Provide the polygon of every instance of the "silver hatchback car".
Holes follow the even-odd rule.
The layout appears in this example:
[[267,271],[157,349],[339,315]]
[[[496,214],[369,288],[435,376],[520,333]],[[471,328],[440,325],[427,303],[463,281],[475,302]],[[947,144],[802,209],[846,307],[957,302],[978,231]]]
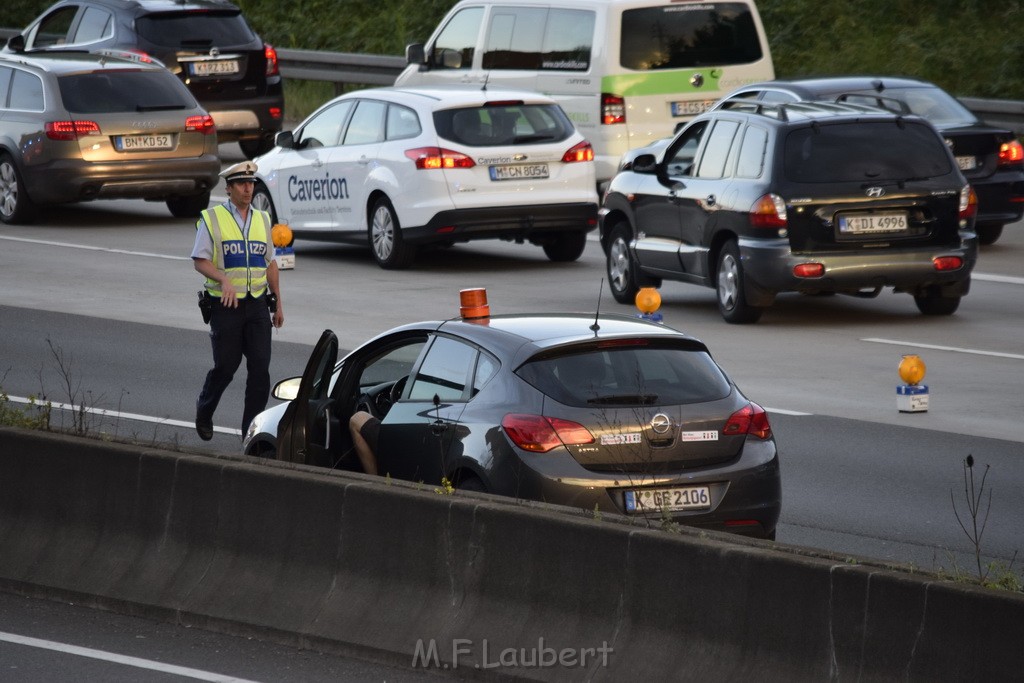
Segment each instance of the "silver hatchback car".
[[202,108],[185,86],[162,66],[105,55],[85,53],[38,53],[29,54],[0,54],[0,200],[0,219],[5,223],[31,223],[38,206],[96,199],[135,198],[166,202],[173,216],[193,217],[209,205],[210,192],[218,180],[217,133],[212,117]]

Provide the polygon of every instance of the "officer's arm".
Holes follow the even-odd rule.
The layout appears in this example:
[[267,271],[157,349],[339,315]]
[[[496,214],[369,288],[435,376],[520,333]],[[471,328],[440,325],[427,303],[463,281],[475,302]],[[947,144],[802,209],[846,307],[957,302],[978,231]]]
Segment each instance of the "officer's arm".
[[235,288],[231,283],[226,274],[217,269],[211,260],[200,258],[193,258],[194,267],[196,271],[210,279],[214,280],[220,283],[221,295],[221,303],[230,307],[237,307],[237,297]]
[[283,306],[283,301],[280,290],[279,283],[279,270],[276,260],[271,260],[267,267],[266,274],[268,286],[270,290],[277,298],[277,309],[273,317],[273,325],[278,328],[282,326],[284,321]]

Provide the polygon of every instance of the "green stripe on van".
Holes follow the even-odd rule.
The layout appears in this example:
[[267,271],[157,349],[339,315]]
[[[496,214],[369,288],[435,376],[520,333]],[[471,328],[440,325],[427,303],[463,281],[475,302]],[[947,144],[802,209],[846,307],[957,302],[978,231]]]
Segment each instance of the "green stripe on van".
[[[609,93],[625,97],[647,95],[665,95],[677,93],[694,93],[705,94],[709,98],[718,98],[719,80],[722,74],[717,68],[705,71],[684,71],[678,70],[663,72],[646,72],[602,77],[601,82],[602,92]],[[705,81],[699,88],[692,85],[690,81],[695,74],[700,74]]]

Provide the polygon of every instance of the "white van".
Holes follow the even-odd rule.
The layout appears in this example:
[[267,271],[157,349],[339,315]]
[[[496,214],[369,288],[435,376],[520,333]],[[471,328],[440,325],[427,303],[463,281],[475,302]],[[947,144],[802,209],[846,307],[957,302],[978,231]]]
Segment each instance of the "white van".
[[672,134],[679,124],[703,112],[728,91],[751,82],[774,79],[774,69],[764,28],[753,0],[462,0],[446,15],[426,45],[410,44],[405,52],[409,64],[396,81],[396,85],[451,84],[536,90],[555,98],[595,149],[597,179],[601,184],[613,176],[622,153]]

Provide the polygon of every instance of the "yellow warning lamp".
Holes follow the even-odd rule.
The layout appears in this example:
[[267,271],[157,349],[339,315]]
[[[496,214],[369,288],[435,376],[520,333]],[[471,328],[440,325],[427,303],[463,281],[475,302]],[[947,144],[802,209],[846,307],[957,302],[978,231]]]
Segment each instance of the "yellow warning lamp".
[[272,226],[271,235],[273,243],[276,247],[285,247],[291,244],[293,240],[293,232],[287,224],[279,223]]
[[638,310],[643,314],[648,315],[652,314],[658,310],[661,304],[661,296],[657,289],[653,287],[641,287],[635,298],[635,304]]
[[460,314],[463,319],[472,319],[489,317],[489,306],[487,302],[486,288],[474,288],[460,290]]
[[901,378],[905,383],[912,386],[917,385],[923,380],[926,372],[926,367],[924,362],[918,355],[904,355],[899,365],[898,371]]

